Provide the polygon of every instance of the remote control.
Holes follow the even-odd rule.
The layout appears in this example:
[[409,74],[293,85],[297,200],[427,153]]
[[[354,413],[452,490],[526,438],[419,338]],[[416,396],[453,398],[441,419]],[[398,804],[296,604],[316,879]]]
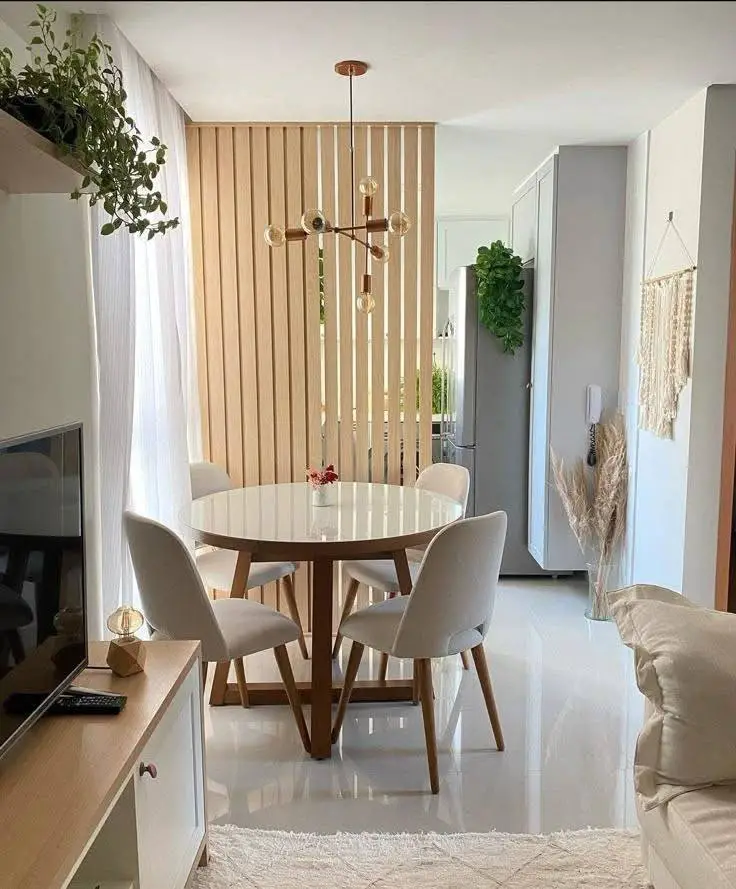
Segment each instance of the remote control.
[[[72,693],[60,695],[48,708],[45,712],[50,715],[117,715],[123,708],[127,700],[126,695],[115,695],[108,693],[93,694],[87,693],[79,695]],[[30,714],[47,699],[47,695],[32,693],[16,693],[9,696],[5,703],[4,708],[7,713],[17,715],[23,715]]]

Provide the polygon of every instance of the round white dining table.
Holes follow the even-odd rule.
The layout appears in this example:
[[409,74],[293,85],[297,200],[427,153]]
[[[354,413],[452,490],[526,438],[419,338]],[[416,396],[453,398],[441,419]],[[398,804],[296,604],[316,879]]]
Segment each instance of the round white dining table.
[[[332,658],[333,562],[345,559],[394,559],[402,593],[409,594],[412,583],[405,549],[427,544],[439,530],[461,517],[462,506],[448,497],[420,488],[357,482],[335,482],[331,488],[332,505],[320,506],[312,504],[312,492],[307,483],[261,485],[221,492],[195,500],[190,509],[188,524],[197,542],[240,552],[230,596],[244,597],[251,561],[302,561],[312,563],[312,682],[298,684],[303,703],[311,703],[311,755],[319,760],[331,756],[331,707],[341,688],[333,684]],[[413,699],[412,680],[366,680],[354,686],[352,701],[397,701]],[[238,703],[237,689],[227,684],[229,664],[223,664],[215,670],[211,704]],[[248,684],[250,704],[287,702],[283,687],[274,683]]]

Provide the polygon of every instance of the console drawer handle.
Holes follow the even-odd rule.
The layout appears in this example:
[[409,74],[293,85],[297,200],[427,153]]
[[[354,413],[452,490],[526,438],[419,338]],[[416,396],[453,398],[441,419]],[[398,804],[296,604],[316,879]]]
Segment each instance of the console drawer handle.
[[139,766],[139,774],[142,778],[147,772],[153,780],[157,777],[157,769],[154,763],[144,764],[142,761]]

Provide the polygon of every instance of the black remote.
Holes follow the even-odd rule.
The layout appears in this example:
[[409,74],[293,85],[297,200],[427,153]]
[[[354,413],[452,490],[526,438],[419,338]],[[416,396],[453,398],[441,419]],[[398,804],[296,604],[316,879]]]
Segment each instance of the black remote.
[[[114,695],[107,693],[98,695],[90,694],[72,694],[61,694],[48,708],[45,712],[50,715],[117,715],[123,708],[127,700],[126,695]],[[16,693],[9,696],[4,705],[5,711],[10,714],[19,715],[30,714],[47,699],[47,695],[32,693]]]

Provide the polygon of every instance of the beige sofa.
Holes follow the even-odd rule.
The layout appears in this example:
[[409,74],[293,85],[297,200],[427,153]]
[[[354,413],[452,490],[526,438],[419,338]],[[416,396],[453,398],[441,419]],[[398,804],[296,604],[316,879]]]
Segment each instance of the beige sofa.
[[706,789],[690,791],[674,798],[663,806],[645,812],[640,805],[638,811],[642,834],[643,857],[648,870],[650,880],[655,889],[734,889],[736,885],[736,786],[715,786]]
[[[702,770],[725,759],[733,764],[736,751],[736,731],[732,695],[736,697],[736,682],[730,685],[735,658],[729,653],[731,633],[736,652],[736,617],[714,615],[696,607],[676,593],[656,587],[640,586],[611,594],[614,615],[624,642],[634,649],[639,688],[648,697],[645,724],[637,744],[634,772],[637,789],[637,810],[642,833],[643,857],[653,889],[736,889],[736,781],[729,783],[733,771],[708,787],[703,779]],[[641,604],[642,599],[687,607],[664,614]],[[719,664],[708,682],[703,671],[703,662]],[[674,715],[674,723],[663,722],[658,725],[664,711]],[[639,603],[638,612],[629,605],[633,599]],[[670,623],[658,622],[659,615]],[[694,628],[700,622],[705,630]]]

